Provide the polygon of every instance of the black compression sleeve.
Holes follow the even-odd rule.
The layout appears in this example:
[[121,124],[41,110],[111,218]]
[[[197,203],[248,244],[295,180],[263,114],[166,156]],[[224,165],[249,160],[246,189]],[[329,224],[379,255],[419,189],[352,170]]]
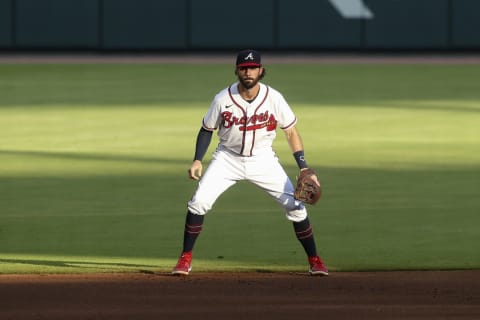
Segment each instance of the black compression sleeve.
[[213,132],[205,129],[202,126],[199,131],[196,142],[196,145],[194,159],[195,160],[203,161],[202,160],[208,148],[211,141],[212,135]]
[[293,155],[296,161],[299,168],[301,169],[308,168],[308,166],[305,159],[304,152],[303,150],[299,151],[298,151],[294,153],[293,154]]

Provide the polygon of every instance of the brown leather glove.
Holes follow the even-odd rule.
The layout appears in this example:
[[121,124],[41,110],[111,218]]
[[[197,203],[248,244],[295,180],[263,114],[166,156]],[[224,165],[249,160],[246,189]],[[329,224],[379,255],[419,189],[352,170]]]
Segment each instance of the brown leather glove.
[[312,179],[312,176],[316,176],[316,172],[312,169],[309,168],[302,170],[297,178],[297,185],[295,189],[294,195],[295,199],[299,200],[305,203],[314,204],[320,199],[321,195],[321,187],[317,184],[316,180]]

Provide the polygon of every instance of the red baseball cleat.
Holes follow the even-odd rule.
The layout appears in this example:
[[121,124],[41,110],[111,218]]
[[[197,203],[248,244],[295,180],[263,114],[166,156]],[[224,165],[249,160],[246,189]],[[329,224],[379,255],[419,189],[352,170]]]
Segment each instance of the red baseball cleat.
[[188,252],[183,252],[178,261],[172,272],[173,275],[188,275],[192,268],[191,265],[192,256],[192,252]]
[[317,275],[328,276],[328,270],[319,256],[314,256],[316,257],[310,257],[308,258],[310,266],[309,273],[312,275]]

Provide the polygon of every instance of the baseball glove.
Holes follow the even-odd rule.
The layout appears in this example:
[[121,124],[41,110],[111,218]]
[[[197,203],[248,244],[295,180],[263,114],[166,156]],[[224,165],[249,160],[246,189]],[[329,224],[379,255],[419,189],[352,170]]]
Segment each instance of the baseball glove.
[[308,168],[309,169],[302,170],[297,178],[297,184],[294,193],[294,198],[308,204],[314,204],[320,199],[321,195],[321,189],[319,185],[312,179],[312,176],[316,176],[316,172],[312,169]]

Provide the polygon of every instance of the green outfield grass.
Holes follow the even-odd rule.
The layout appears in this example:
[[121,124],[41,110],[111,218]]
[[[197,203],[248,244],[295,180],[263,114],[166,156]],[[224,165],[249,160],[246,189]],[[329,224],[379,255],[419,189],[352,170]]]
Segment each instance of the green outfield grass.
[[[0,65],[0,273],[135,272],[142,270],[170,271],[180,253],[186,204],[197,185],[186,176],[199,126],[214,94],[235,80],[231,65],[104,64],[46,65]],[[480,65],[321,65],[269,65],[265,81],[283,93],[296,112],[309,163],[318,171],[324,190],[323,199],[309,210],[320,252],[332,271],[420,269],[463,269],[480,268]],[[278,206],[254,186],[242,182],[224,194],[209,214],[194,253],[194,271],[306,271],[305,257],[291,226]],[[297,171],[282,132],[278,132],[275,147],[292,180]],[[209,160],[216,143],[215,137],[205,160]]]

